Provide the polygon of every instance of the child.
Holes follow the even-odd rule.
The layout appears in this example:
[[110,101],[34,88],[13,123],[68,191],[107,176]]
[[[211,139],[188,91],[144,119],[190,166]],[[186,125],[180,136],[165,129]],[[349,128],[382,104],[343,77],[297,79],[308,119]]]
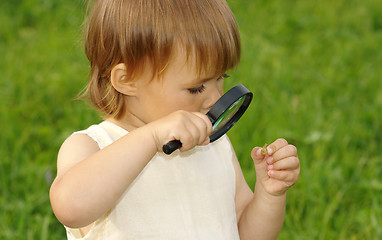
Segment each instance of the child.
[[[209,144],[209,136],[213,128],[205,114],[223,93],[223,83],[226,71],[237,65],[240,55],[239,35],[234,17],[224,0],[97,0],[89,17],[85,47],[91,66],[91,72],[87,92],[95,105],[105,116],[105,121],[86,130],[74,133],[62,145],[58,155],[58,172],[50,192],[51,203],[57,218],[66,226],[68,239],[221,239],[275,239],[283,225],[286,192],[298,179],[300,167],[296,148],[280,138],[267,147],[268,153],[262,154],[260,147],[255,147],[251,154],[255,165],[257,182],[253,193],[245,181],[238,161],[227,136]],[[184,145],[170,156],[163,154],[162,145],[176,138]]]

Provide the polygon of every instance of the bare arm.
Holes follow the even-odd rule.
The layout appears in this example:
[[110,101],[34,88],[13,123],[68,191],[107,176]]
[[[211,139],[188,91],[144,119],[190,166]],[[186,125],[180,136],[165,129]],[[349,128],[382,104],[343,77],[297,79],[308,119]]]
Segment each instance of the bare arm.
[[286,194],[276,197],[268,194],[262,190],[258,190],[258,184],[255,188],[255,192],[252,198],[248,204],[243,211],[239,220],[238,226],[239,230],[240,238],[244,240],[247,239],[276,239],[282,227],[284,219],[285,212],[285,208]]
[[[150,134],[147,134],[145,129],[138,129],[126,135],[114,143],[101,150],[91,138],[83,134],[73,135],[65,141],[60,150],[58,157],[58,171],[57,176],[51,188],[50,196],[53,209],[57,217],[64,225],[75,228],[83,227],[93,222],[114,206],[122,194],[131,183],[155,154],[157,149],[155,144]],[[132,151],[132,149],[139,149],[139,151]],[[127,145],[129,150],[125,151]]]
[[57,176],[51,187],[50,194],[51,204],[56,216],[64,225],[74,228],[81,228],[90,224],[114,207],[124,192],[158,151],[161,151],[163,144],[177,136],[182,136],[178,138],[183,144],[182,150],[187,150],[197,145],[207,144],[209,140],[208,136],[212,129],[211,124],[207,117],[199,113],[178,112],[134,130],[108,146],[100,150],[95,142],[89,136],[82,134],[71,135],[63,144],[58,155],[58,169]]
[[276,239],[282,227],[285,213],[286,190],[296,182],[299,174],[299,162],[293,146],[287,144],[285,140],[279,139],[269,146],[270,152],[268,156],[261,155],[259,147],[253,149],[252,156],[254,160],[256,171],[256,184],[254,194],[250,189],[245,181],[238,161],[235,154],[233,158],[237,179],[236,204],[239,234],[241,239]]

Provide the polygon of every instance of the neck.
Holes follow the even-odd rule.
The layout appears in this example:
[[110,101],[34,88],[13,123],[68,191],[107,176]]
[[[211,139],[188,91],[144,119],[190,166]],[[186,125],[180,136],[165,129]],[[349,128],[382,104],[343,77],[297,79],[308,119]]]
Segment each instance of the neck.
[[113,117],[107,118],[106,120],[115,124],[130,132],[135,129],[143,126],[147,124],[142,120],[132,113],[130,112],[126,112],[122,117],[117,119]]

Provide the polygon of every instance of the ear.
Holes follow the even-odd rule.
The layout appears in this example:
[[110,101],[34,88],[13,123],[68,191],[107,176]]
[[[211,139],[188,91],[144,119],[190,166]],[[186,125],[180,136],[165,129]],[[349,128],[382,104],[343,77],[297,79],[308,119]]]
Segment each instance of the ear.
[[111,83],[115,90],[125,95],[131,96],[135,96],[136,94],[137,87],[136,85],[136,81],[129,79],[127,79],[127,71],[126,66],[124,63],[120,63],[113,67],[111,71]]

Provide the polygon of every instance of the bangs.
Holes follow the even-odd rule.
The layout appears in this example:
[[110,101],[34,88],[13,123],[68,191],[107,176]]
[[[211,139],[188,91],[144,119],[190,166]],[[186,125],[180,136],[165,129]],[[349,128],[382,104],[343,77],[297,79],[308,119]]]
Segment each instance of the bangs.
[[186,51],[187,61],[192,59],[195,66],[199,73],[207,73],[213,75],[221,74],[237,65],[240,58],[240,40],[235,19],[225,0],[154,0],[150,1],[136,0],[130,1],[131,11],[122,15],[128,18],[120,22],[128,23],[128,26],[122,28],[125,32],[120,40],[122,44],[121,48],[123,61],[132,75],[138,75],[144,70],[148,61],[153,69],[153,74],[162,75],[173,57],[179,51],[179,47]]
[[179,35],[175,37],[185,49],[188,59],[192,58],[195,62],[195,67],[201,72],[211,75],[219,75],[236,66],[240,59],[240,41],[235,19],[231,11],[224,0],[220,1],[187,1],[188,7],[179,6],[179,15],[183,17],[178,26],[177,32]]

